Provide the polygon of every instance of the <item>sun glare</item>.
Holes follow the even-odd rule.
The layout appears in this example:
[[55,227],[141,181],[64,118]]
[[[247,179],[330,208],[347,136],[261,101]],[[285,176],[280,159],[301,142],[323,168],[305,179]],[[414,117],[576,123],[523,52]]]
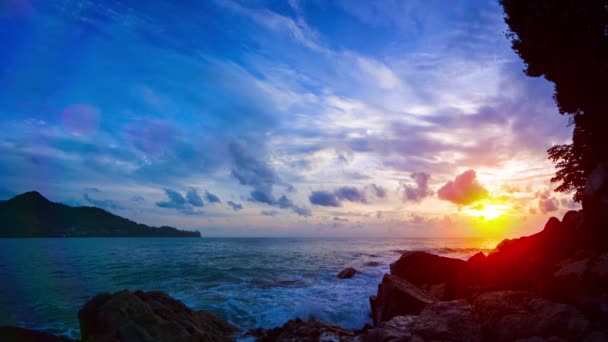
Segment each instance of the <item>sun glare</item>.
[[463,214],[464,213],[470,216],[478,217],[483,218],[487,220],[492,220],[497,218],[501,216],[506,210],[505,206],[501,205],[491,204],[479,204],[477,206],[463,210]]

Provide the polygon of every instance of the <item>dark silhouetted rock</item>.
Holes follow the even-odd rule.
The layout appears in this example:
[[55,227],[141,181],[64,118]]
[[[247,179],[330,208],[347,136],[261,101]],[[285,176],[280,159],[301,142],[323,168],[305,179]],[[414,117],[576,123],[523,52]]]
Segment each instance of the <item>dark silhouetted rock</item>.
[[299,319],[295,319],[287,322],[283,326],[271,329],[254,329],[249,331],[246,335],[254,336],[258,342],[290,342],[294,341],[309,342],[353,342],[362,341],[360,333],[334,325],[322,322],[318,320],[312,320],[306,321]]
[[39,331],[10,326],[2,326],[0,329],[0,341],[7,342],[73,342],[77,341],[65,337],[61,337]]
[[466,287],[478,283],[479,271],[470,264],[463,260],[439,256],[425,252],[417,251],[404,253],[397,261],[390,265],[391,274],[406,280],[416,285],[428,288],[429,285],[438,284],[446,284],[443,300],[448,300],[465,296],[462,292]]
[[435,301],[433,297],[423,290],[415,285],[399,277],[393,275],[385,274],[381,283],[378,287],[378,291],[377,296],[370,297],[370,301],[373,321],[376,325],[381,322],[387,321],[396,316],[420,313],[425,306]]
[[158,291],[143,292],[139,291],[132,292],[126,290],[111,294],[101,294],[96,296],[86,304],[78,313],[82,339],[84,341],[233,341],[232,334],[238,330],[226,322],[207,312],[193,310],[162,292]]
[[485,265],[486,258],[485,254],[483,252],[479,252],[474,255],[470,257],[467,261],[470,264],[476,267],[483,267],[484,263]]
[[359,273],[356,269],[351,267],[347,267],[338,273],[337,277],[341,279],[347,279],[351,278],[357,274]]
[[552,302],[528,292],[520,291],[499,291],[480,294],[473,301],[474,312],[480,320],[482,328],[483,339],[489,341],[511,341],[536,337],[547,338],[554,337],[574,341],[583,340],[590,327],[590,323],[580,312],[570,305]]

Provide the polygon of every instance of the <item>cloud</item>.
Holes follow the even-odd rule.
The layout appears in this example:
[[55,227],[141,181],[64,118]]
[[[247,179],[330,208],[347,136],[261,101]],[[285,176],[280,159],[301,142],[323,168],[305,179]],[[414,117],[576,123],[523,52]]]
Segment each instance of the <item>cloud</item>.
[[562,207],[570,209],[578,209],[580,208],[580,204],[574,201],[570,198],[562,198],[560,202],[561,202]]
[[156,203],[157,206],[163,208],[184,209],[187,205],[186,199],[178,192],[171,189],[167,188],[163,190],[168,198],[168,201],[161,201]]
[[361,189],[351,186],[343,186],[338,188],[331,192],[327,191],[313,191],[309,197],[309,202],[315,205],[331,207],[339,207],[342,205],[342,201],[346,201],[365,204],[369,204],[366,193],[377,198],[382,198],[386,197],[386,190],[380,186],[373,184],[369,184]]
[[86,192],[83,196],[86,201],[91,204],[92,204],[97,207],[105,209],[115,210],[119,210],[126,209],[121,205],[119,204],[114,201],[110,200],[95,199],[91,197]]
[[228,202],[227,200],[227,205],[229,205],[234,211],[238,211],[242,209],[244,209],[243,208],[242,204],[237,203],[229,200]]
[[310,209],[301,207],[293,203],[285,194],[277,198],[273,194],[273,187],[276,185],[284,185],[288,191],[294,191],[291,186],[280,181],[275,172],[265,161],[257,158],[249,151],[246,149],[244,144],[239,142],[234,142],[230,144],[231,154],[234,160],[234,166],[230,173],[238,180],[241,185],[251,186],[253,189],[250,193],[249,201],[254,202],[262,203],[278,207],[282,209],[290,209],[297,214],[301,216],[311,216]]
[[140,203],[145,201],[145,198],[143,196],[139,195],[135,195],[130,198],[131,201],[134,202]]
[[460,205],[468,205],[485,198],[488,196],[488,192],[482,184],[477,180],[475,170],[468,170],[459,175],[452,181],[450,181],[440,188],[437,193],[440,199],[448,201]]
[[341,206],[341,203],[333,192],[321,191],[313,191],[309,197],[310,203],[314,205],[324,206],[337,207]]
[[539,201],[538,206],[541,213],[545,214],[545,213],[557,211],[559,208],[559,201],[554,197],[549,197],[547,198],[540,198]]
[[261,211],[260,213],[261,215],[273,217],[278,215],[279,213],[279,211],[275,210],[270,210],[268,211]]
[[425,198],[430,196],[434,193],[429,187],[430,174],[423,172],[413,172],[410,176],[414,181],[416,185],[414,186],[405,184],[403,194],[403,201],[407,201],[420,202]]
[[205,193],[205,199],[210,203],[221,203],[221,201],[220,199],[217,195],[213,194],[206,190]]
[[198,192],[195,188],[191,188],[187,191],[186,198],[187,200],[190,205],[197,207],[203,207],[204,203],[201,197],[198,193]]
[[372,195],[378,198],[385,198],[387,194],[386,190],[382,187],[375,184],[371,184],[365,187],[366,190],[372,193]]
[[358,189],[354,187],[350,186],[345,186],[339,188],[334,191],[335,196],[339,199],[348,201],[353,202],[363,203],[367,203],[367,201],[364,193]]

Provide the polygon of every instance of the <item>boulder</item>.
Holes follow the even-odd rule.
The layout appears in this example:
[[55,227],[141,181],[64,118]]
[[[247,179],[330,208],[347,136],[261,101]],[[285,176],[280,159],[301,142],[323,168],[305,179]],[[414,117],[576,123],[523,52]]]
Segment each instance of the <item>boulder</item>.
[[57,336],[43,332],[34,330],[11,326],[2,326],[0,329],[0,341],[7,342],[75,342],[77,341],[64,337]]
[[574,341],[582,340],[590,328],[590,324],[580,312],[570,305],[557,303],[541,298],[531,293],[522,291],[499,291],[480,294],[472,302],[475,314],[480,319],[483,339],[489,341],[512,341],[521,339],[540,338],[559,338]]
[[587,221],[594,226],[605,229],[605,224],[608,220],[608,161],[605,161],[597,166],[587,179],[582,204]]
[[425,306],[436,301],[433,297],[425,291],[413,284],[403,279],[393,275],[385,274],[381,283],[378,287],[378,291],[377,296],[370,297],[372,316],[375,325],[383,321],[387,321],[396,316],[412,314],[415,315],[421,312]]
[[560,263],[553,275],[552,281],[548,282],[548,287],[547,295],[555,300],[573,305],[589,315],[596,317],[608,316],[608,253],[599,254],[597,251],[589,250],[584,250],[578,252],[571,258]]
[[390,265],[391,274],[406,280],[416,285],[423,286],[438,284],[446,284],[444,297],[439,299],[448,300],[465,296],[464,289],[479,282],[479,270],[475,267],[463,260],[439,256],[430,253],[419,251],[405,253],[395,262]]
[[362,341],[360,333],[334,325],[322,322],[318,320],[312,320],[306,321],[299,319],[295,319],[287,322],[283,326],[271,329],[261,329],[261,328],[250,330],[247,335],[255,337],[257,342],[289,342],[293,341],[312,342],[355,342]]
[[481,326],[475,318],[472,305],[463,299],[445,302],[438,302],[430,304],[417,316],[397,316],[386,322],[381,323],[379,327],[368,330],[366,341],[370,342],[413,341],[419,340],[424,341],[468,341],[470,342],[481,341]]
[[337,277],[341,279],[347,279],[351,278],[355,275],[359,273],[355,268],[351,267],[346,267],[348,268],[345,268],[337,274]]
[[233,326],[210,313],[192,310],[179,301],[172,298],[165,293],[158,291],[145,292],[141,291],[132,292],[125,290],[112,294],[99,294],[85,304],[78,314],[82,339],[84,341],[234,341],[232,334],[238,330]]

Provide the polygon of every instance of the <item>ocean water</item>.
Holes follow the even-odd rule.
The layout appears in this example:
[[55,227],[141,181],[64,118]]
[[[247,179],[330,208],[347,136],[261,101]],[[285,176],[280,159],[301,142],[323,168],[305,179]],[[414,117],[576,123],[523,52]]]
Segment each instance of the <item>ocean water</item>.
[[[124,289],[163,290],[193,308],[211,311],[244,330],[256,327],[273,327],[281,325],[290,319],[314,317],[350,328],[360,328],[370,322],[368,297],[376,293],[378,284],[391,263],[407,250],[423,250],[442,255],[466,259],[479,251],[489,252],[499,241],[488,239],[375,238],[358,239],[311,238],[75,238],[71,239],[0,239],[0,325],[14,325],[42,330],[79,339],[77,312],[84,303],[99,292],[114,292]],[[335,276],[342,268],[352,266],[363,272],[351,279],[339,279]]]

